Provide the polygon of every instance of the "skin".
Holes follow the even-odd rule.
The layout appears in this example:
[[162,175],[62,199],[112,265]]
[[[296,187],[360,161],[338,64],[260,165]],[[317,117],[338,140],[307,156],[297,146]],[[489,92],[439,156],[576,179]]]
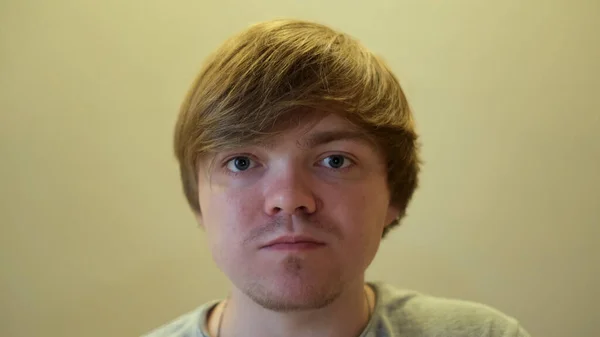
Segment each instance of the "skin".
[[[199,174],[199,200],[202,213],[197,220],[205,228],[212,255],[219,268],[226,274],[233,286],[226,306],[221,303],[213,312],[209,320],[209,331],[216,336],[218,318],[224,310],[221,337],[242,335],[257,336],[356,336],[368,321],[368,303],[374,304],[374,295],[364,282],[365,271],[375,257],[384,228],[396,218],[399,210],[391,206],[384,158],[374,145],[357,133],[355,127],[342,117],[333,114],[303,122],[268,142],[218,153],[212,159],[215,164],[201,163]],[[286,235],[304,235],[320,244],[272,246],[265,247],[269,242]]]

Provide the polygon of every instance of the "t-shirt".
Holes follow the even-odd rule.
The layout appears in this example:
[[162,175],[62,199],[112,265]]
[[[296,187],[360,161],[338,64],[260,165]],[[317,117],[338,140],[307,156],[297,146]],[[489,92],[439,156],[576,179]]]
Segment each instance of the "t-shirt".
[[[414,291],[397,289],[389,284],[373,282],[368,284],[373,288],[376,298],[375,307],[367,325],[359,337],[530,337],[528,333],[522,328],[517,320],[504,314],[498,310],[482,304],[466,301],[429,296]],[[208,314],[220,301],[211,301],[142,337],[210,337],[206,329]]]

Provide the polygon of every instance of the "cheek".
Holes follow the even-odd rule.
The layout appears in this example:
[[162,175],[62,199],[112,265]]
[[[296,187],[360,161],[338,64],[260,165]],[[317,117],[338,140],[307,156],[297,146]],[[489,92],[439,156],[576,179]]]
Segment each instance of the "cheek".
[[355,252],[363,252],[368,255],[374,254],[379,245],[385,224],[385,220],[387,213],[387,206],[389,199],[385,193],[385,189],[373,188],[378,185],[370,184],[362,185],[352,189],[330,195],[330,201],[332,204],[333,216],[338,219],[343,233],[350,250],[353,247],[361,247]]
[[357,230],[366,232],[371,231],[383,230],[387,208],[389,201],[384,191],[377,189],[372,189],[373,186],[366,185],[361,185],[342,191],[332,191],[328,197],[328,199],[340,217],[353,224],[353,228]]
[[207,201],[204,216],[204,226],[208,241],[210,251],[213,259],[222,271],[229,275],[235,272],[246,261],[248,252],[244,250],[244,245],[242,244],[247,237],[252,225],[258,223],[257,212],[259,205],[257,196],[251,197],[242,191],[233,192],[213,193]]
[[262,203],[262,199],[260,195],[256,190],[250,189],[238,189],[240,190],[228,192],[224,198],[224,201],[227,205],[227,213],[222,215],[228,218],[233,222],[229,225],[238,229],[251,227],[255,223],[257,218],[261,215],[263,210]]
[[218,193],[212,193],[209,198],[205,198],[204,219],[204,226],[212,241],[217,245],[242,241],[244,233],[247,233],[247,228],[252,226],[256,222],[257,216],[262,211],[260,198],[252,191],[241,189],[222,191]]

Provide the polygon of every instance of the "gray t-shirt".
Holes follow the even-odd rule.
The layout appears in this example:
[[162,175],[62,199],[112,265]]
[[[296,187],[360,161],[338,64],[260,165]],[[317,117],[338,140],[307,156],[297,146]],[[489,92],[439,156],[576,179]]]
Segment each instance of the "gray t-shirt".
[[[399,290],[386,283],[370,283],[376,295],[376,303],[371,319],[359,337],[529,337],[528,333],[521,327],[517,320],[502,313],[495,309],[479,303],[428,296],[413,291]],[[201,306],[195,310],[157,329],[142,337],[209,337],[206,328],[207,316],[210,311],[219,301],[212,301]]]

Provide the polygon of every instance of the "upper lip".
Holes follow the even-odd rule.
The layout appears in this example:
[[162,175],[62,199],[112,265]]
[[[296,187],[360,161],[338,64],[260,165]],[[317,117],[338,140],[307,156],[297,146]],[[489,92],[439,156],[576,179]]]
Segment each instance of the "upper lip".
[[263,245],[263,248],[266,247],[278,244],[283,244],[304,243],[309,243],[324,244],[324,242],[318,240],[312,237],[304,235],[285,235],[277,238]]

